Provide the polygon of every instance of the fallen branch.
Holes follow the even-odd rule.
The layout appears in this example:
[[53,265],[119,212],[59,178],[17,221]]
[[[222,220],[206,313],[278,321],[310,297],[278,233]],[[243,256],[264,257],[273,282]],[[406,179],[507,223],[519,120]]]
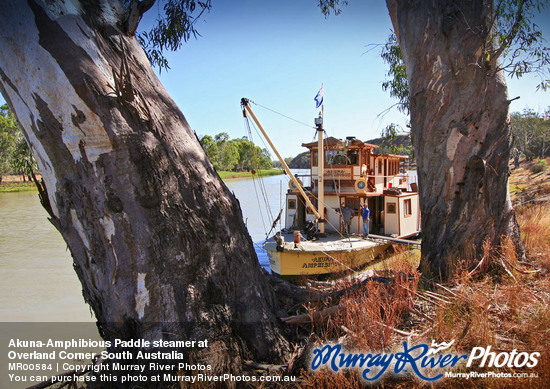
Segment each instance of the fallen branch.
[[500,263],[504,269],[513,280],[517,283],[518,281],[511,271],[510,271],[506,265],[506,264],[503,258],[501,258]]
[[431,299],[424,296],[418,291],[414,292],[402,285],[398,285],[402,288],[412,293],[415,293],[415,296],[418,297],[423,300],[430,303],[442,308],[444,308],[444,306]]
[[444,290],[453,296],[458,298],[459,296],[450,289],[438,283],[428,279],[425,277],[421,277],[421,280],[425,281],[440,288]]
[[434,319],[412,307],[408,307],[409,311],[414,314],[429,321],[429,322],[434,323],[435,321]]
[[507,259],[503,257],[502,260],[512,268],[518,272],[525,275],[530,274],[537,273],[541,270],[540,269],[532,270],[524,270],[517,267],[510,261]]
[[289,366],[285,365],[280,365],[264,364],[256,363],[258,362],[248,360],[244,362],[244,365],[255,370],[269,371],[272,372],[277,371],[281,371],[287,368]]
[[446,296],[429,291],[423,291],[425,294],[436,299],[449,304],[452,302],[446,299]]
[[295,325],[312,323],[316,322],[320,322],[327,318],[340,312],[345,309],[342,305],[338,305],[323,310],[305,314],[298,315],[282,318],[280,319],[286,324],[290,324]]
[[417,335],[407,332],[399,330],[393,327],[377,321],[374,321],[374,323],[375,323],[391,330],[396,333],[400,335],[409,337],[413,336],[417,336]]

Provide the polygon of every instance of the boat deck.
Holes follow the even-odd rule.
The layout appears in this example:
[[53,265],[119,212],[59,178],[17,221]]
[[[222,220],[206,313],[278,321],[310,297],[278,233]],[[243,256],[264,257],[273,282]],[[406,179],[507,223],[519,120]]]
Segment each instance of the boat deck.
[[[285,241],[284,246],[284,251],[299,252],[316,252],[320,253],[327,252],[351,252],[366,249],[381,245],[380,241],[378,241],[358,235],[352,235],[349,237],[342,237],[337,234],[326,234],[326,236],[314,241],[308,241],[301,237],[301,242],[296,244],[294,242],[294,237],[292,233],[281,234],[283,235]],[[276,251],[277,242],[272,237],[268,241],[264,243],[264,249],[267,251]]]

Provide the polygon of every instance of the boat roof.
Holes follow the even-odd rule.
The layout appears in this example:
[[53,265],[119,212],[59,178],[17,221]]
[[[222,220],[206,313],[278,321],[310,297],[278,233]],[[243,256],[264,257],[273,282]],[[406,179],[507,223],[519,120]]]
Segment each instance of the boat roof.
[[[342,149],[346,148],[346,141],[331,136],[325,139],[324,142],[325,147],[329,149]],[[376,145],[363,142],[355,138],[350,138],[348,147],[366,148],[373,149],[380,147]],[[408,159],[408,156],[404,155],[390,154],[382,154],[372,153],[376,156],[403,159]],[[302,146],[310,149],[317,148],[319,142],[316,141],[308,143],[303,143]]]
[[[324,144],[329,147],[336,148],[346,148],[346,141],[341,139],[330,136],[324,140]],[[356,138],[350,138],[350,146],[354,147],[363,148],[363,147],[368,148],[374,149],[380,146],[376,145],[363,142]],[[318,146],[318,141],[307,143],[302,143],[302,147],[313,148]]]

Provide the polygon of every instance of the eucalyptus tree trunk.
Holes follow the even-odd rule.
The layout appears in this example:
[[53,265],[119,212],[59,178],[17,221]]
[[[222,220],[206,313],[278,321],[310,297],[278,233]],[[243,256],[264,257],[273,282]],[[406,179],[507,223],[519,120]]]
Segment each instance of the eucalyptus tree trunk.
[[288,347],[275,314],[276,301],[258,264],[253,245],[243,222],[239,203],[217,175],[184,117],[154,74],[142,49],[134,37],[120,30],[125,13],[121,3],[80,1],[60,2],[29,0],[0,3],[0,90],[14,111],[36,156],[47,190],[42,200],[51,217],[51,221],[63,236],[73,256],[75,270],[82,284],[84,298],[94,312],[104,339],[142,339],[209,340],[209,347],[195,351],[194,362],[210,363],[215,372],[240,372],[242,358],[280,362]]
[[445,278],[450,276],[458,259],[473,262],[481,256],[483,243],[487,241],[494,247],[498,247],[504,236],[509,236],[516,245],[519,255],[523,253],[518,227],[509,196],[508,185],[511,138],[507,89],[503,72],[498,70],[498,61],[483,54],[494,48],[491,41],[494,13],[492,2],[479,0],[465,2],[453,0],[426,1],[386,0],[406,65],[411,99],[411,132],[417,158],[423,234],[421,267],[424,272]]

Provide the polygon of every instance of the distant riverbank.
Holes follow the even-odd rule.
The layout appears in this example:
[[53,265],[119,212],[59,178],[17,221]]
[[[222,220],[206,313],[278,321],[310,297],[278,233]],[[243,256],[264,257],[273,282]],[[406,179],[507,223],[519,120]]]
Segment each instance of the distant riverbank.
[[[4,176],[1,184],[0,185],[0,193],[14,192],[35,191],[37,190],[35,184],[29,181],[23,182],[20,176]],[[218,173],[223,180],[228,179],[251,178],[253,177],[252,172],[238,172],[222,171]],[[268,169],[266,170],[260,170],[255,173],[259,176],[263,177],[279,175],[284,173],[283,170],[277,169]]]
[[[252,172],[239,172],[223,171],[219,171],[218,174],[223,180],[227,179],[246,178],[252,178],[253,176]],[[273,176],[283,174],[283,170],[279,169],[269,169],[265,170],[259,170],[254,173],[261,177]]]
[[[7,175],[2,177],[2,181],[0,185],[0,193],[15,192],[20,192],[37,190],[35,184],[30,181],[23,181],[22,176],[18,175]],[[40,176],[37,178],[40,179]]]

